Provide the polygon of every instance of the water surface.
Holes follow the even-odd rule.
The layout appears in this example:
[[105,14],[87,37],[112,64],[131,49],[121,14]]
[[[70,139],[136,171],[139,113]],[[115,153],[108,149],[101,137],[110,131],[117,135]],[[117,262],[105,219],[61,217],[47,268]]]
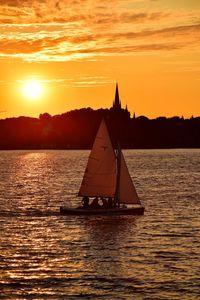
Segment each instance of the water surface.
[[145,215],[136,217],[132,216],[105,216],[83,217],[63,216],[59,214],[59,207],[64,204],[75,205],[79,203],[76,195],[80,186],[89,151],[0,151],[0,299],[137,299],[200,299],[200,179],[199,164],[200,150],[179,150],[128,150],[124,152],[130,172],[139,195],[145,206]]

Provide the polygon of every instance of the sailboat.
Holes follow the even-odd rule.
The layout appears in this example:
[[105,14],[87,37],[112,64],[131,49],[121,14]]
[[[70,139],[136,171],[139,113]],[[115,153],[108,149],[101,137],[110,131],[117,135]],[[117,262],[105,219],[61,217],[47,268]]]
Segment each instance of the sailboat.
[[79,191],[78,196],[88,200],[92,198],[108,201],[112,204],[106,208],[105,205],[99,205],[95,207],[92,205],[82,206],[75,208],[60,207],[60,214],[75,215],[111,214],[134,215],[144,215],[144,208],[141,203],[128,170],[122,151],[119,145],[116,150],[113,147],[106,124],[105,120],[103,119],[98,130],[92,149],[90,153],[85,171]]

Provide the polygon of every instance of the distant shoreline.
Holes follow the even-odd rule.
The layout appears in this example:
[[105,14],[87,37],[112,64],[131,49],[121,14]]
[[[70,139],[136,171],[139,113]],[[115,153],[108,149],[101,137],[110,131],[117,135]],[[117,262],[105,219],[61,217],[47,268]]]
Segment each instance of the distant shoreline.
[[84,108],[79,110],[75,110],[59,115],[52,116],[47,113],[41,114],[39,118],[23,117],[3,119],[0,120],[0,150],[87,150],[91,149],[98,128],[102,118],[104,118],[110,133],[114,147],[119,142],[123,149],[194,149],[200,148],[200,117],[192,117],[188,119],[176,116],[171,118],[161,117],[154,119],[148,119],[146,116],[132,117],[127,109],[117,108],[93,110],[90,108]]

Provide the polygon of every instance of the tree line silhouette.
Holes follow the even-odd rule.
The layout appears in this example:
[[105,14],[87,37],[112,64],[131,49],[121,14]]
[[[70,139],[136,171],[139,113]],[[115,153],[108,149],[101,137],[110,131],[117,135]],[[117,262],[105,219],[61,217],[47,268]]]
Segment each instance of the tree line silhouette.
[[94,110],[90,108],[82,108],[84,109],[75,110],[59,115],[52,116],[47,113],[42,114],[37,118],[25,117],[9,118],[0,120],[0,149],[89,149],[92,145],[101,120],[104,118],[106,122],[114,145],[119,142],[122,148],[140,148],[144,149],[151,148],[200,148],[200,117],[191,117],[189,120],[182,117],[173,117],[169,118],[163,117],[159,117],[155,119],[149,119],[145,116],[131,117],[127,109],[114,110],[113,108],[109,109],[102,109]]

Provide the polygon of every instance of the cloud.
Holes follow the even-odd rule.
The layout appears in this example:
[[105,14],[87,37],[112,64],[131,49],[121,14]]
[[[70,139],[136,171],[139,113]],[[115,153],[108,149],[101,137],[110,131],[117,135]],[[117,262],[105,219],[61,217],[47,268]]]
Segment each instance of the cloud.
[[70,87],[79,88],[88,88],[100,86],[104,86],[108,84],[112,84],[114,83],[112,79],[108,77],[104,76],[94,76],[84,75],[76,78],[72,78],[71,79]]
[[124,55],[140,51],[169,51],[186,49],[195,50],[199,50],[200,26],[198,16],[200,12],[183,10],[180,12],[167,10],[159,11],[146,11],[142,9],[130,9],[130,5],[134,4],[137,1],[127,0],[110,0],[109,5],[107,0],[40,0],[6,0],[4,1],[0,0],[0,31],[2,32],[0,36],[0,58],[9,57],[13,57],[22,59],[26,61],[62,61],[82,59],[91,59],[106,55]]
[[[34,1],[26,0],[6,0],[4,1],[0,1],[0,13],[2,21],[4,16],[7,21],[10,17],[11,25],[15,19],[15,23],[25,24],[26,23],[40,23],[53,22],[56,20],[64,20],[65,22],[82,18],[87,20],[92,19],[96,11],[108,11],[110,7],[114,9],[119,0],[110,0],[108,5],[107,1],[103,0],[98,0],[94,1],[88,0],[81,0],[77,1],[71,0],[62,0],[58,1],[52,0],[32,0]],[[6,23],[3,20],[2,23]]]

